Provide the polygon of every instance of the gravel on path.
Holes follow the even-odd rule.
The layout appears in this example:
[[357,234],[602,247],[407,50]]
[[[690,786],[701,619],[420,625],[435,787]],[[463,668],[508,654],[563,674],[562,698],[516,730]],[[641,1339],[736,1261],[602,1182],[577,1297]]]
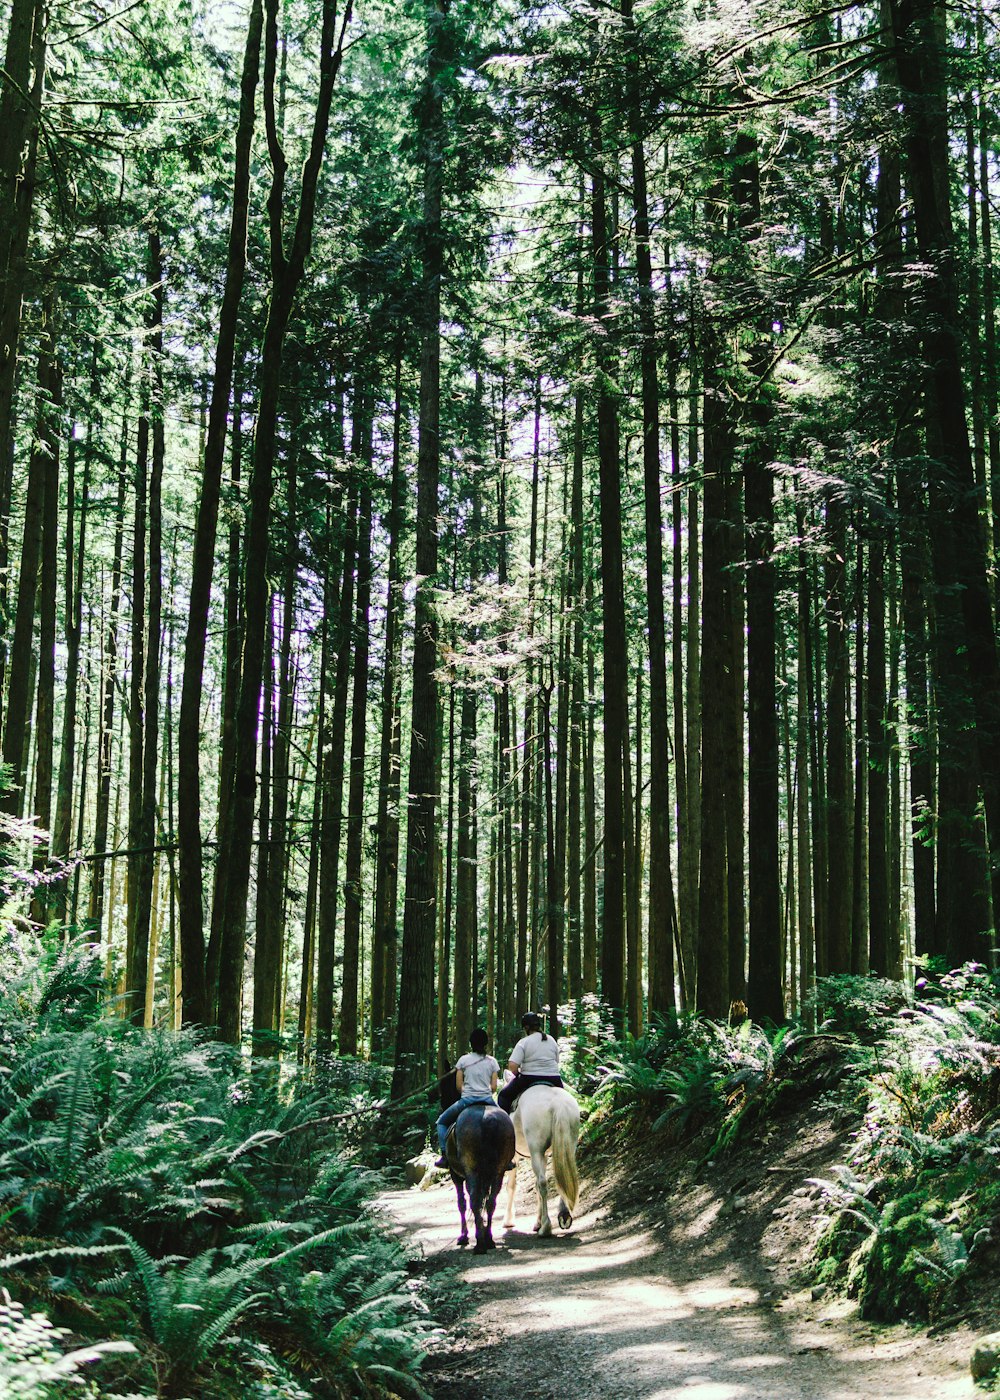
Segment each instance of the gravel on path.
[[853,1305],[835,1297],[813,1301],[808,1290],[790,1294],[769,1286],[766,1273],[751,1281],[738,1258],[721,1247],[717,1237],[708,1249],[695,1221],[685,1235],[665,1246],[654,1227],[610,1217],[601,1205],[588,1211],[585,1196],[572,1230],[542,1241],[530,1231],[534,1212],[530,1172],[520,1168],[517,1229],[503,1232],[501,1201],[496,1216],[498,1250],[482,1257],[456,1247],[458,1220],[451,1183],[383,1194],[380,1202],[409,1246],[426,1260],[426,1268],[453,1267],[470,1290],[469,1311],[429,1360],[428,1379],[435,1395],[448,1400],[788,1400],[971,1400],[977,1393],[967,1368],[973,1341],[964,1329],[935,1339],[918,1329],[877,1327],[861,1322]]

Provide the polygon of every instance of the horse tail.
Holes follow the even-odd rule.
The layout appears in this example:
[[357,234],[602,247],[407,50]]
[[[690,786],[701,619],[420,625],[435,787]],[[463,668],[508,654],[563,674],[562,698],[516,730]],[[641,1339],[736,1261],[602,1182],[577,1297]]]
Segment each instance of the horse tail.
[[576,1161],[576,1148],[578,1133],[579,1111],[575,1102],[567,1096],[567,1100],[562,1100],[554,1106],[552,1126],[552,1162],[557,1187],[571,1214],[576,1210],[579,1194],[579,1179]]

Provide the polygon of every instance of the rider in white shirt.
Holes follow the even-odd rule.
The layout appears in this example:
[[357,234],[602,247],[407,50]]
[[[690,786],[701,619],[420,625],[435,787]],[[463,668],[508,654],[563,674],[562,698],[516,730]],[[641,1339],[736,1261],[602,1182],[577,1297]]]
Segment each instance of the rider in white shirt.
[[472,1052],[461,1057],[456,1064],[456,1086],[460,1094],[459,1099],[443,1111],[436,1122],[440,1153],[435,1165],[444,1167],[448,1165],[445,1156],[447,1136],[450,1128],[464,1110],[474,1104],[493,1104],[498,1081],[499,1065],[494,1057],[486,1053],[488,1042],[487,1031],[476,1027],[469,1036]]
[[563,1088],[563,1083],[559,1073],[559,1050],[557,1041],[543,1031],[541,1018],[537,1013],[529,1012],[522,1017],[522,1024],[525,1034],[517,1043],[511,1052],[507,1067],[515,1077],[501,1089],[497,1101],[500,1107],[511,1113],[521,1093],[536,1084],[547,1084]]

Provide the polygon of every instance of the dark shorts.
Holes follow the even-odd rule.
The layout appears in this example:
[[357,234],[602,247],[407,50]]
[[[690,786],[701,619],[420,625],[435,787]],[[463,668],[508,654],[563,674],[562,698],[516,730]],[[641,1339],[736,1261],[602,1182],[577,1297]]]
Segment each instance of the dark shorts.
[[500,1090],[497,1097],[498,1106],[511,1114],[517,1100],[523,1092],[537,1084],[543,1084],[555,1087],[564,1087],[560,1076],[536,1076],[520,1074]]

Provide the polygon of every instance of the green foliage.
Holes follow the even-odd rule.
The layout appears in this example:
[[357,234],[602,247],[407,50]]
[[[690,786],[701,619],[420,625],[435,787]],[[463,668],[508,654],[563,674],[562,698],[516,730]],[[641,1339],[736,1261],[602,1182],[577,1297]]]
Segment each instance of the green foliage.
[[312,1079],[244,1065],[231,1050],[183,1033],[141,1031],[116,1020],[96,1017],[94,952],[83,942],[29,956],[0,996],[0,1237],[1,1267],[11,1290],[83,1335],[125,1337],[139,1349],[107,1394],[155,1382],[159,1395],[230,1396],[248,1392],[260,1396],[420,1394],[417,1376],[430,1323],[425,1307],[411,1286],[400,1247],[382,1233],[366,1206],[375,1178],[348,1158],[337,1135],[339,1114],[359,1097],[353,1077]]
[[[817,1246],[817,1276],[822,1282],[840,1282],[859,1302],[864,1315],[875,1319],[936,1318],[959,1300],[964,1282],[987,1262],[1000,1214],[1000,1185],[996,1180],[996,1162],[1000,1152],[1000,1125],[997,1121],[996,1089],[1000,1047],[996,982],[980,965],[971,965],[919,985],[922,998],[913,1007],[901,1006],[892,1019],[881,1009],[882,1033],[866,1052],[869,1070],[864,1117],[851,1164],[820,1184],[832,1216]],[[842,999],[857,1006],[856,985],[843,988]],[[874,1025],[870,1018],[861,1028],[866,1037]]]
[[708,1127],[714,1135],[707,1154],[711,1156],[726,1149],[766,1108],[770,1111],[836,1082],[851,1064],[851,1047],[841,1038],[826,1032],[818,1034],[786,1026],[770,1032],[747,1021],[733,1028],[696,1017],[675,1024],[655,1026],[640,1038],[626,1037],[605,1059],[597,1095],[610,1099],[612,1118],[642,1112],[651,1118],[653,1131],[668,1129],[674,1138],[687,1138]]
[[[28,1315],[20,1302],[13,1300],[6,1290],[0,1289],[0,1400],[53,1400],[59,1396],[81,1393],[81,1371],[111,1354],[134,1351],[130,1343],[107,1341],[65,1351],[64,1342],[70,1335],[67,1329],[54,1327],[47,1317],[40,1313]],[[86,1393],[95,1393],[88,1385]]]
[[806,1000],[805,1011],[807,1018],[812,1015],[829,1030],[854,1036],[863,1043],[872,1043],[884,1034],[898,1011],[906,1002],[900,983],[872,976],[843,974],[819,978]]

